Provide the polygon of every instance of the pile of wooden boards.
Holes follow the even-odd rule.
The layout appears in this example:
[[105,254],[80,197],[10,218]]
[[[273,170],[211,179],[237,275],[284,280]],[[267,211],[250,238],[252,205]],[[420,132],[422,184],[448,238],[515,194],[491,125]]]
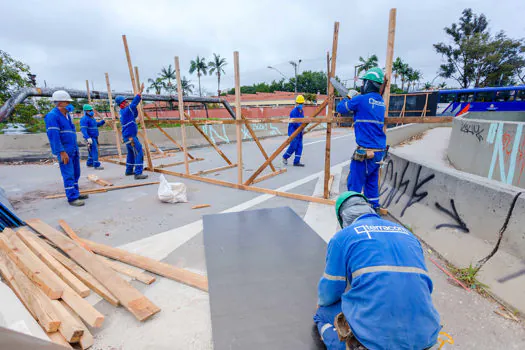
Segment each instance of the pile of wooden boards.
[[67,236],[38,219],[28,220],[26,226],[14,230],[9,228],[0,233],[0,274],[53,342],[70,347],[73,343],[86,350],[95,343],[89,327],[97,328],[103,326],[104,316],[84,298],[93,291],[114,306],[122,305],[140,321],[144,321],[160,311],[158,307],[118,274],[123,274],[146,284],[152,284],[157,278],[139,269],[143,269],[205,291],[208,287],[206,277],[159,261],[101,244],[81,239],[75,233],[65,222],[60,221],[60,225],[68,235]]

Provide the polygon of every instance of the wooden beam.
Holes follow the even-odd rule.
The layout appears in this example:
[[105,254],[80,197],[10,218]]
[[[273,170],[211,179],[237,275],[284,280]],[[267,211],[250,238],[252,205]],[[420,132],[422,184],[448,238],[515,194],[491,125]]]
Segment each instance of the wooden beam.
[[112,247],[84,239],[82,240],[96,253],[125,263],[151,272],[187,285],[200,289],[204,291],[208,291],[208,286],[206,277],[153,259],[129,252],[122,249]]
[[[184,106],[183,99],[183,93],[181,80],[182,78],[180,72],[179,57],[175,55],[175,67],[177,83],[178,104],[179,116],[182,122],[185,120]],[[181,124],[182,144],[184,152],[185,171],[187,175],[190,173],[188,159],[188,155],[186,143],[186,133],[185,124]]]
[[114,185],[110,182],[100,178],[96,175],[92,174],[89,174],[87,177],[89,181],[93,182],[101,186],[112,186]]
[[191,210],[192,209],[199,209],[211,207],[211,205],[209,204],[199,204],[201,205],[196,205],[192,206]]
[[[242,112],[241,107],[241,102],[240,79],[239,56],[239,52],[235,50],[234,55],[234,61],[235,83],[235,91],[236,121],[242,120],[241,119]],[[236,123],[236,138],[237,148],[238,180],[238,184],[243,184],[243,170],[242,147],[242,140],[241,125]]]
[[78,342],[82,350],[87,349],[94,345],[94,338],[90,331],[89,330],[82,322],[82,321],[76,311],[66,304],[67,303],[62,302],[61,303],[64,308],[68,313],[73,320],[76,321],[77,325],[81,327],[83,333]]
[[17,235],[27,246],[37,256],[58,276],[74,290],[79,296],[84,297],[88,296],[90,293],[90,289],[81,281],[47,252],[41,245],[36,242],[39,238],[38,238],[24,227],[15,232]]
[[[266,161],[268,158],[268,156],[264,148],[260,142],[259,139],[254,131],[252,127],[249,123],[245,123],[245,126],[252,138],[256,143],[261,153],[265,159]],[[270,162],[269,165],[272,171],[273,172],[277,171],[272,162]],[[246,121],[246,117],[241,114],[241,118],[245,121]]]
[[115,140],[117,148],[119,160],[122,160],[122,152],[121,147],[122,137],[116,123],[117,120],[113,102],[112,94],[110,84],[109,77],[108,73],[105,73],[105,76],[108,94],[108,103],[109,103],[112,122],[112,127],[115,134]]
[[84,244],[74,230],[63,220],[58,220],[59,225],[68,236],[73,240],[79,244],[85,249],[91,252],[92,252],[87,245]]
[[[153,167],[149,145],[149,141],[147,137],[147,131],[146,127],[144,123],[144,117],[143,113],[142,104],[139,104],[138,109],[139,121],[144,133],[144,140],[145,138],[144,146],[147,162],[149,169],[153,169]],[[130,76],[133,90],[136,95],[139,91],[140,87],[136,81],[132,63],[129,50],[126,36],[122,35],[123,42],[129,71]]]
[[[319,122],[320,123],[334,123],[338,122],[324,117],[314,118],[313,117],[309,118],[305,117],[306,118],[270,118],[258,119],[250,118],[243,120],[238,121],[233,119],[212,120],[204,119],[200,119],[192,118],[191,120],[169,119],[163,119],[162,122],[166,124],[176,124],[185,125],[189,124],[204,125],[220,125],[241,124],[241,125],[246,123],[251,124],[267,124],[271,123],[276,124],[303,123]],[[326,106],[327,101],[326,100],[320,103]]]
[[385,119],[385,124],[392,124],[403,123],[407,124],[410,123],[445,123],[452,122],[454,117],[398,117],[388,117],[386,118]]
[[286,172],[288,170],[285,168],[278,170],[265,175],[259,177],[255,179],[252,183],[253,184],[258,183],[273,177]]
[[[330,195],[328,181],[329,183],[331,160],[330,162],[331,150],[331,138],[332,124],[327,122],[326,134],[325,153],[324,182],[324,198],[328,199]],[[339,22],[334,22],[334,29],[332,51],[331,63],[330,76],[335,78],[336,70],[336,65],[338,42]],[[333,119],[334,95],[334,87],[330,82],[329,87],[328,96],[329,102],[327,116],[326,116],[329,120]]]
[[90,81],[86,80],[86,86],[88,101],[89,104],[93,103],[92,102],[90,93],[89,82]]
[[[270,162],[274,160],[291,142],[308,124],[308,123],[303,122],[301,126],[296,129],[293,134],[288,137],[278,148],[251,176],[244,184],[244,185],[248,186],[253,183],[257,176],[268,166]],[[319,114],[326,105],[328,100],[325,100],[318,108],[314,113],[314,117]]]
[[11,288],[36,320],[46,332],[56,332],[60,325],[60,320],[56,314],[49,298],[20,270],[16,264],[9,259],[7,254],[2,250],[0,250],[0,273],[5,281]]
[[117,298],[105,287],[92,276],[82,268],[73,261],[68,258],[53,248],[44,240],[40,239],[38,242],[45,250],[65,267],[72,273],[92,290],[104,299],[114,306],[118,306],[119,302]]
[[51,299],[59,299],[63,293],[63,289],[58,278],[37,256],[32,253],[30,249],[26,246],[18,239],[13,231],[9,229],[5,229],[0,238],[0,247],[9,257],[26,275],[30,279]]
[[[114,186],[109,187],[105,188],[89,190],[81,191],[80,194],[92,194],[112,191],[116,190],[125,189],[144,186],[159,184],[159,181],[154,181],[150,182],[144,182],[124,185]],[[56,195],[47,196],[44,198],[49,199],[61,198],[65,197],[65,194],[58,194]],[[110,160],[106,159],[102,161],[104,161],[121,165],[125,165],[125,162],[121,162],[116,160]]]
[[152,284],[156,279],[156,277],[146,273],[142,272],[138,269],[131,267],[119,262],[112,260],[100,255],[96,255],[98,258],[114,270],[122,274],[137,280],[145,284]]
[[[231,161],[209,137],[197,124],[193,124],[193,125],[196,129],[205,139],[216,151],[229,165],[233,164]],[[189,120],[189,115],[188,118]]]
[[[92,189],[80,191],[81,194],[90,194],[106,192],[108,191],[104,188],[95,188],[97,189]],[[49,195],[44,197],[46,199],[51,199],[64,198],[67,196],[64,194],[57,194],[53,195]]]
[[332,192],[332,188],[335,176],[333,174],[331,175],[330,176],[328,184],[329,191],[330,193]]
[[[85,321],[89,326],[98,328],[102,326],[105,317],[99,312],[88,302],[77,293],[64,281],[60,280],[61,288],[63,288],[62,300],[75,310]],[[38,247],[38,243],[34,241],[39,239],[26,228],[22,228],[17,232],[17,236],[25,242],[28,242],[28,246],[34,247]],[[50,255],[47,259],[55,260]],[[48,254],[45,250],[44,255]]]
[[[394,51],[395,38],[396,20],[396,8],[391,8],[389,15],[389,23],[387,43],[387,50],[386,57],[385,72],[386,84],[383,96],[385,103],[385,118],[388,117],[389,111],[391,82],[393,61]],[[386,123],[385,125],[385,131],[386,129]]]
[[[171,167],[184,164],[186,163],[184,161],[180,161],[178,162],[164,164],[156,165],[156,168],[164,168]],[[188,163],[191,163],[204,160],[204,158],[196,158],[188,160]]]
[[236,167],[237,167],[237,164],[230,164],[232,165],[228,165],[220,167],[210,169],[206,170],[202,170],[195,173],[192,173],[192,175],[202,175],[216,172],[229,169]]
[[56,344],[60,345],[69,349],[73,349],[73,348],[70,343],[68,343],[62,335],[58,332],[48,332],[47,335],[49,337],[50,341]]
[[133,287],[127,282],[120,278],[116,272],[108,268],[95,257],[95,255],[83,248],[77,243],[43,222],[37,219],[33,219],[26,222],[30,227],[50,240],[55,244],[92,275],[114,295],[126,309],[132,313],[139,321],[144,321],[161,310],[141,293]]
[[61,303],[60,301],[56,300],[51,300],[54,310],[61,322],[58,330],[65,339],[67,341],[70,343],[75,343],[79,341],[84,332],[82,324],[73,318]]

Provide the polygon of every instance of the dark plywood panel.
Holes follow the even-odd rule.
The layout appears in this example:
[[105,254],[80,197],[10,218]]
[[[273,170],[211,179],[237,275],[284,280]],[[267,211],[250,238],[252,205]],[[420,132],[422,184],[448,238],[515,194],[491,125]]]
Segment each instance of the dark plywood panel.
[[288,207],[284,207],[204,216],[204,240],[210,299],[214,350],[253,349],[284,349],[291,350],[320,349],[317,332],[313,332],[312,318],[317,302],[317,284],[324,268],[326,244],[299,216]]

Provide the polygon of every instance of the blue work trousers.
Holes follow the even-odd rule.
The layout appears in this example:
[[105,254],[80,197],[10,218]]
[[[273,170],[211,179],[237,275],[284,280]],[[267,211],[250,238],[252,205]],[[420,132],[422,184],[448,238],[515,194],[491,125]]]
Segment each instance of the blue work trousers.
[[341,303],[339,300],[339,302],[329,306],[322,306],[318,308],[316,313],[313,318],[318,330],[321,337],[323,341],[326,346],[327,350],[345,350],[346,348],[345,342],[341,342],[338,337],[337,331],[335,330],[334,323],[335,318],[338,314],[342,312]]
[[294,164],[299,164],[300,162],[301,157],[303,148],[303,135],[301,134],[297,136],[291,141],[291,142],[287,150],[283,156],[284,159],[289,159],[295,152]]
[[350,170],[347,182],[347,187],[348,191],[354,191],[362,194],[364,187],[364,194],[374,208],[380,207],[379,200],[379,188],[378,184],[380,164],[384,156],[384,152],[375,152],[374,157],[371,159],[360,161],[352,159],[350,166]]
[[73,152],[69,153],[68,152],[69,160],[68,164],[64,164],[59,154],[58,159],[61,173],[63,180],[66,196],[69,203],[79,198],[79,192],[78,181],[80,177],[80,159],[78,150],[74,150]]
[[142,146],[138,138],[135,136],[123,141],[126,145],[127,149],[126,170],[126,174],[133,174],[138,175],[142,174],[143,170],[143,151]]
[[88,143],[88,153],[87,166],[90,167],[92,166],[96,168],[100,167],[101,164],[98,159],[99,159],[98,145],[98,138],[90,138],[92,139],[92,143],[90,146]]

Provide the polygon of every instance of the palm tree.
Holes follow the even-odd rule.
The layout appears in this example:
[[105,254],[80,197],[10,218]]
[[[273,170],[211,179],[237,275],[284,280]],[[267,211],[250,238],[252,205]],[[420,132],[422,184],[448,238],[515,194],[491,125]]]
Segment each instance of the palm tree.
[[446,82],[442,82],[442,83],[438,85],[438,88],[443,89],[445,89],[447,86]]
[[146,90],[147,92],[151,92],[149,91],[154,90],[157,95],[160,95],[162,91],[163,88],[167,88],[166,87],[162,78],[160,77],[159,77],[154,80],[150,78],[148,79],[148,83],[150,83],[150,85]]
[[404,92],[404,85],[407,80],[412,72],[412,68],[406,63],[403,63],[400,69],[399,73],[401,77],[402,86],[401,88]]
[[432,83],[430,82],[426,82],[424,85],[424,90],[426,90],[427,91],[432,89]]
[[189,73],[192,74],[196,71],[197,72],[199,88],[199,96],[203,97],[202,96],[201,84],[200,79],[202,75],[207,75],[207,71],[208,67],[206,63],[204,58],[197,56],[195,60],[190,61],[190,66]]
[[422,76],[422,75],[421,71],[417,70],[412,70],[412,71],[409,77],[409,82],[412,82],[412,88],[414,92],[416,84],[417,83],[421,80]]
[[185,77],[182,77],[181,82],[182,90],[183,92],[183,96],[185,96],[193,92],[194,85],[190,83],[192,82]]
[[394,73],[394,84],[397,85],[397,79],[403,67],[403,61],[399,58],[401,57],[397,57],[395,61],[393,63],[392,70]]
[[166,83],[165,88],[168,92],[169,93],[175,89],[175,87],[172,83],[171,81],[176,79],[176,73],[175,71],[170,64],[169,66],[168,64],[168,68],[163,67],[161,70],[160,77],[163,80],[167,80],[167,85]]
[[218,92],[217,96],[220,97],[221,92],[220,88],[220,84],[221,74],[225,74],[223,67],[228,64],[227,63],[225,58],[221,58],[220,55],[218,55],[214,53],[214,57],[213,60],[208,63],[209,73],[210,75],[214,73],[215,72],[217,76],[218,82],[218,88],[217,92]]
[[363,71],[365,72],[374,67],[378,67],[378,59],[377,55],[373,54],[374,55],[367,57],[365,60],[364,58],[360,56],[359,59],[359,63],[360,61],[361,65],[358,70],[358,75]]

